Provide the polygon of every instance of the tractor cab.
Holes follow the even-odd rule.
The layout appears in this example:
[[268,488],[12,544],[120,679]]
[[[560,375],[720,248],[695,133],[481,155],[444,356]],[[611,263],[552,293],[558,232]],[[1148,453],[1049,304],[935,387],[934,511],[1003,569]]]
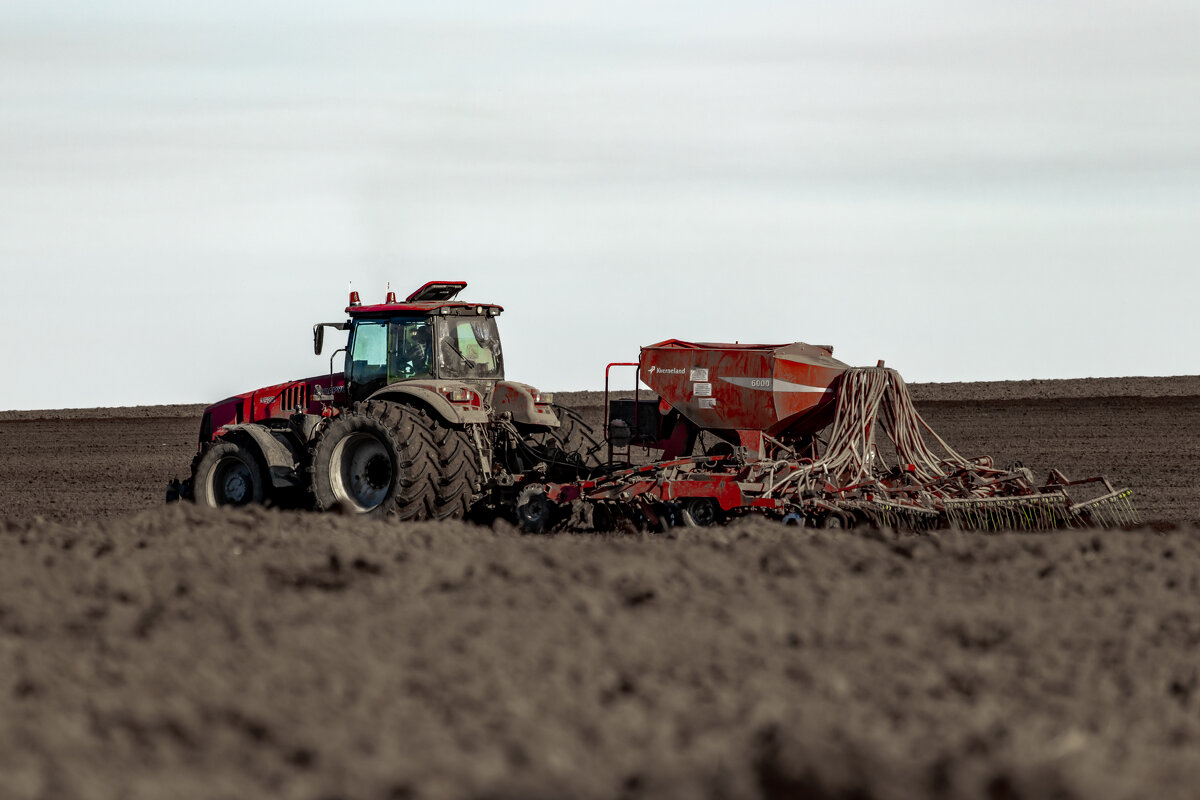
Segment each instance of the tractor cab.
[[358,292],[351,292],[347,313],[351,319],[345,323],[321,323],[314,328],[316,350],[320,352],[323,327],[332,327],[349,331],[345,361],[345,403],[363,400],[389,385],[401,382],[466,384],[487,398],[495,384],[504,380],[503,355],[495,318],[503,309],[498,305],[460,302],[455,299],[466,282],[429,282],[400,302],[390,290],[383,304],[362,305]]
[[387,315],[352,318],[347,350],[346,379],[351,399],[361,399],[392,383],[411,380],[498,381],[504,378],[502,350],[494,317],[484,315],[440,314],[433,316],[397,313]]

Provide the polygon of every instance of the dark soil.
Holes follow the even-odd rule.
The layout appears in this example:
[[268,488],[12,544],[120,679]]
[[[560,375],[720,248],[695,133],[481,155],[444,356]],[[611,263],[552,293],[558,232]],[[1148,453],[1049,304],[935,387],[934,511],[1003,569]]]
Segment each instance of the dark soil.
[[161,504],[166,477],[187,474],[198,421],[187,415],[30,412],[0,421],[0,798],[417,798],[498,797],[1099,798],[1192,797],[1200,783],[1200,539],[1198,494],[1200,397],[1150,388],[1139,397],[1135,378],[1108,396],[973,397],[965,390],[918,406],[933,426],[959,450],[1081,475],[1102,472],[1135,489],[1147,525],[1137,530],[1018,534],[812,533],[759,521],[646,537],[575,535],[536,537],[457,523],[394,525],[338,516],[272,511],[217,512]]

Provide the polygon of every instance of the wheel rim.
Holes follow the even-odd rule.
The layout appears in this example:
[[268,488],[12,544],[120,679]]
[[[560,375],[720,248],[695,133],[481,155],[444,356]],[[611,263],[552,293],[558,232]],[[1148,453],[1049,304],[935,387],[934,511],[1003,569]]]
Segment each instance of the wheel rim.
[[683,504],[683,509],[691,519],[694,525],[700,527],[707,527],[715,524],[717,520],[717,514],[715,504],[706,498],[689,498]]
[[540,487],[527,487],[522,493],[518,501],[517,514],[523,526],[528,530],[534,532],[540,532],[549,521],[551,510],[550,503]]
[[370,511],[380,506],[386,497],[393,481],[394,470],[392,460],[382,441],[372,435],[359,433],[347,437],[338,442],[332,454],[331,487],[337,500],[352,507],[355,511],[362,512]]
[[217,505],[227,505],[236,506],[248,504],[253,497],[253,476],[249,465],[239,458],[229,457],[221,460],[213,471],[210,481],[211,494]]
[[548,508],[544,500],[540,498],[532,501],[520,507],[519,511],[522,519],[526,524],[532,527],[539,527],[544,523],[548,516]]

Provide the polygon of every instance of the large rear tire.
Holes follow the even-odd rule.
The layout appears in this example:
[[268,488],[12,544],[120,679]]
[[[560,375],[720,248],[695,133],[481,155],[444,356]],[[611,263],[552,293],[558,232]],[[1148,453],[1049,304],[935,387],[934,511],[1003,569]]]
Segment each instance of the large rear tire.
[[315,506],[321,510],[341,509],[347,512],[375,516],[395,516],[402,520],[422,520],[432,517],[436,494],[437,450],[429,422],[418,410],[397,403],[376,400],[356,404],[333,419],[311,449],[311,485]]
[[437,418],[430,420],[430,427],[435,446],[438,472],[432,513],[435,519],[461,519],[467,516],[480,481],[480,468],[479,457],[467,431],[452,427]]
[[192,486],[193,496],[197,505],[210,507],[237,506],[262,503],[266,492],[265,482],[262,469],[253,451],[233,441],[219,439],[206,447],[196,461],[193,469]]

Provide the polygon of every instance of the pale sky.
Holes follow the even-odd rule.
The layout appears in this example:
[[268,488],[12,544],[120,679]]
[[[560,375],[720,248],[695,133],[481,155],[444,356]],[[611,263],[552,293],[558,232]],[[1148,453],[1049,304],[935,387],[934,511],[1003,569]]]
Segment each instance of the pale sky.
[[343,319],[348,280],[369,302],[382,300],[388,280],[400,296],[431,279],[468,280],[467,299],[499,303],[508,376],[551,390],[602,388],[605,363],[636,359],[639,346],[667,339],[831,343],[840,359],[870,366],[882,357],[912,382],[1198,373],[1200,280],[1200,2],[1170,2],[598,2],[594,3],[216,2],[193,4],[109,1],[0,3],[0,329],[8,346],[0,409],[203,402],[329,369],[311,350],[311,323]]

